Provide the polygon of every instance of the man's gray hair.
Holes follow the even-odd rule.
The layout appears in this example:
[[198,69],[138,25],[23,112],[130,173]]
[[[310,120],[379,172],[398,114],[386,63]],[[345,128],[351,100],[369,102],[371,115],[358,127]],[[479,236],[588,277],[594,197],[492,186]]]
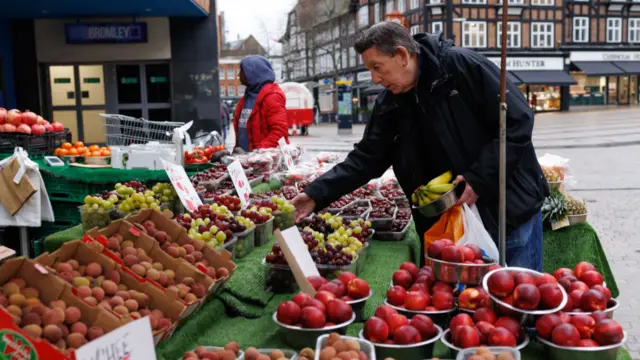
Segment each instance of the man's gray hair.
[[412,56],[418,53],[418,45],[405,27],[398,23],[390,21],[386,21],[374,25],[361,34],[356,41],[354,47],[357,53],[360,54],[373,47],[377,49],[385,55],[392,56],[396,54],[397,48],[399,46],[405,47]]

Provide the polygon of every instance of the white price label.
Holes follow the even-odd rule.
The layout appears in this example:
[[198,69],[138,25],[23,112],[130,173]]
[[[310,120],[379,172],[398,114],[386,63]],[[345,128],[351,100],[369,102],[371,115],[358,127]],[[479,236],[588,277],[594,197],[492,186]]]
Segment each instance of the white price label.
[[184,169],[182,166],[171,163],[161,159],[165,170],[172,184],[182,203],[188,211],[192,212],[196,210],[198,206],[202,205],[202,201],[200,199]]
[[293,170],[294,168],[294,163],[288,148],[286,141],[284,137],[279,139],[278,143],[284,158],[285,164],[288,170]]
[[249,202],[250,196],[252,192],[250,184],[242,166],[239,161],[240,160],[236,160],[227,166],[228,171],[237,193],[242,203],[243,208],[246,208]]
[[116,359],[141,360],[155,359],[156,357],[154,344],[150,321],[148,316],[129,323],[112,331],[97,339],[92,341],[76,350],[75,354],[76,360]]

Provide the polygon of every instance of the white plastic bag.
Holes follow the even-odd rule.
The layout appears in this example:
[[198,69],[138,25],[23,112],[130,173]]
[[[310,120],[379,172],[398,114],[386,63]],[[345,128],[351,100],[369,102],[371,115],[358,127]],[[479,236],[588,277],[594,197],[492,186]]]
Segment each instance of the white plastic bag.
[[490,235],[485,229],[478,211],[475,204],[470,207],[466,204],[463,204],[463,214],[464,234],[460,240],[456,244],[458,245],[473,244],[478,246],[486,253],[489,258],[494,259],[498,261],[499,257],[499,253],[498,249]]

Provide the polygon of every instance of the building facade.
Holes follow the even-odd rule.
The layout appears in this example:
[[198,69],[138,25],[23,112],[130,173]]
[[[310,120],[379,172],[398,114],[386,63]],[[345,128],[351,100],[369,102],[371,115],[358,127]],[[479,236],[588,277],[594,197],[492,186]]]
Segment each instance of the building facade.
[[251,35],[249,37],[230,42],[225,43],[221,52],[221,57],[219,63],[219,70],[220,94],[221,99],[227,101],[236,102],[244,95],[245,87],[241,84],[239,79],[240,67],[240,62],[242,58],[251,55],[268,56],[267,52],[255,37]]
[[71,0],[50,5],[21,2],[4,2],[0,3],[0,66],[1,107],[28,109],[42,114],[46,119],[59,121],[71,130],[74,139],[92,143],[105,143],[105,121],[99,113],[121,114],[158,121],[194,121],[193,131],[220,129],[220,120],[218,88],[218,28],[214,1],[206,0],[191,1],[183,0],[161,4],[152,0],[129,1],[114,0],[99,6],[80,0]]

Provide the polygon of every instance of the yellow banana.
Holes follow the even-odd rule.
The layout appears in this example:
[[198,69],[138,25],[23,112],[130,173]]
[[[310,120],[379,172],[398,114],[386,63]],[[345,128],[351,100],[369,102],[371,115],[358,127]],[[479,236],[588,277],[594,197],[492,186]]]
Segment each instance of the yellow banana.
[[443,194],[453,189],[454,185],[455,184],[447,183],[445,184],[427,185],[427,188],[429,192],[439,194]]
[[442,194],[437,194],[429,192],[428,194],[427,194],[430,200],[437,200],[441,195]]
[[431,185],[435,185],[444,184],[450,183],[452,179],[452,175],[451,171],[448,171],[431,180],[427,185],[427,187]]
[[423,206],[429,204],[431,201],[426,195],[424,192],[419,192],[418,194],[419,206]]
[[415,192],[411,195],[411,199],[414,204],[417,204],[418,202],[417,192]]

